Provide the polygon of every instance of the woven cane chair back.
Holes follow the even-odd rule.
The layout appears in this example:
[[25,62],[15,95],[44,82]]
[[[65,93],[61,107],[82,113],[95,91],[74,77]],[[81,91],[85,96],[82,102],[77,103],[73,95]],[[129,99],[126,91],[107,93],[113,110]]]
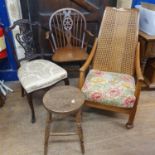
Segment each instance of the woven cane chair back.
[[57,50],[58,48],[71,47],[77,47],[84,48],[85,42],[85,38],[86,22],[85,18],[82,13],[77,10],[70,8],[63,8],[65,9],[60,9],[53,13],[49,21],[49,25],[52,43],[52,48],[53,52]]
[[134,71],[135,51],[138,39],[138,11],[135,9],[119,9],[107,7],[104,13],[104,17],[103,17],[102,21],[98,38],[98,44],[95,56],[94,58],[93,67],[95,69],[112,72],[124,73],[132,75],[134,74]]

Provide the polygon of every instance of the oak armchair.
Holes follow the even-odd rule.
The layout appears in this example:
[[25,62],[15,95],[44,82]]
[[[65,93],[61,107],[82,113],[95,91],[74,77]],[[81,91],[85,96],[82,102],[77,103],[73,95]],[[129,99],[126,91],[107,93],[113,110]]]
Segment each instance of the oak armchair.
[[[118,9],[110,7],[107,7],[104,13],[98,37],[95,41],[92,49],[88,58],[85,63],[80,69],[80,75],[79,86],[86,97],[85,104],[90,107],[124,113],[129,115],[128,121],[125,128],[132,128],[137,108],[141,87],[143,81],[143,77],[140,66],[140,55],[139,50],[138,35],[139,13],[136,9]],[[92,68],[89,71],[88,75],[86,77],[86,72],[89,68],[91,63]]]
[[50,31],[46,33],[46,39],[48,39],[52,50],[52,60],[55,62],[59,63],[82,62],[86,60],[88,56],[87,51],[87,38],[91,36],[92,38],[93,34],[87,30],[87,25],[86,20],[83,14],[79,11],[75,9],[71,8],[64,8],[56,11],[52,14],[49,20],[49,29]]

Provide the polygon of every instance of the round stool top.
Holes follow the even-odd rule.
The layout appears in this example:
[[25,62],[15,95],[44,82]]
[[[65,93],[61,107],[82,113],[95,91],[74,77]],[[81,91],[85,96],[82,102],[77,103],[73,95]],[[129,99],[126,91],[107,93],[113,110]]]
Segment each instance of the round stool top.
[[59,86],[51,89],[44,95],[43,99],[43,103],[46,109],[56,113],[67,113],[75,111],[79,109],[84,103],[84,96],[80,89],[70,86]]

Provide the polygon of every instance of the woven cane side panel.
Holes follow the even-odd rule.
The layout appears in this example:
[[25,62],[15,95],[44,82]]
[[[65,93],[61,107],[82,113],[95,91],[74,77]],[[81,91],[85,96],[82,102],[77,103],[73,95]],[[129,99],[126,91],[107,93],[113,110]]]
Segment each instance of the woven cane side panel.
[[124,11],[108,7],[105,12],[102,22],[98,39],[98,45],[96,53],[94,60],[94,64],[93,68],[95,69],[113,72],[126,73],[132,75],[134,70],[135,51],[136,43],[137,45],[138,31],[138,15],[137,11],[133,10],[126,10]]

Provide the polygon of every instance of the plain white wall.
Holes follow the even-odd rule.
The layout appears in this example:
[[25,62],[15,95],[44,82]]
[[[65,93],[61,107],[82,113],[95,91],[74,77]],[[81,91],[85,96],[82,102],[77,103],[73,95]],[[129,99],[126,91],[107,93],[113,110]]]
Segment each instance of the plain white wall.
[[131,8],[132,4],[132,0],[117,0],[117,7],[120,8]]
[[[10,20],[11,26],[13,23],[13,22],[19,19],[22,19],[22,14],[21,9],[20,0],[5,0],[6,2],[8,12]],[[19,44],[16,40],[15,38],[16,32],[17,34],[19,30],[17,26],[13,31],[13,33],[16,49],[18,59],[21,59],[25,57],[25,53],[24,55],[25,51],[24,50]]]

